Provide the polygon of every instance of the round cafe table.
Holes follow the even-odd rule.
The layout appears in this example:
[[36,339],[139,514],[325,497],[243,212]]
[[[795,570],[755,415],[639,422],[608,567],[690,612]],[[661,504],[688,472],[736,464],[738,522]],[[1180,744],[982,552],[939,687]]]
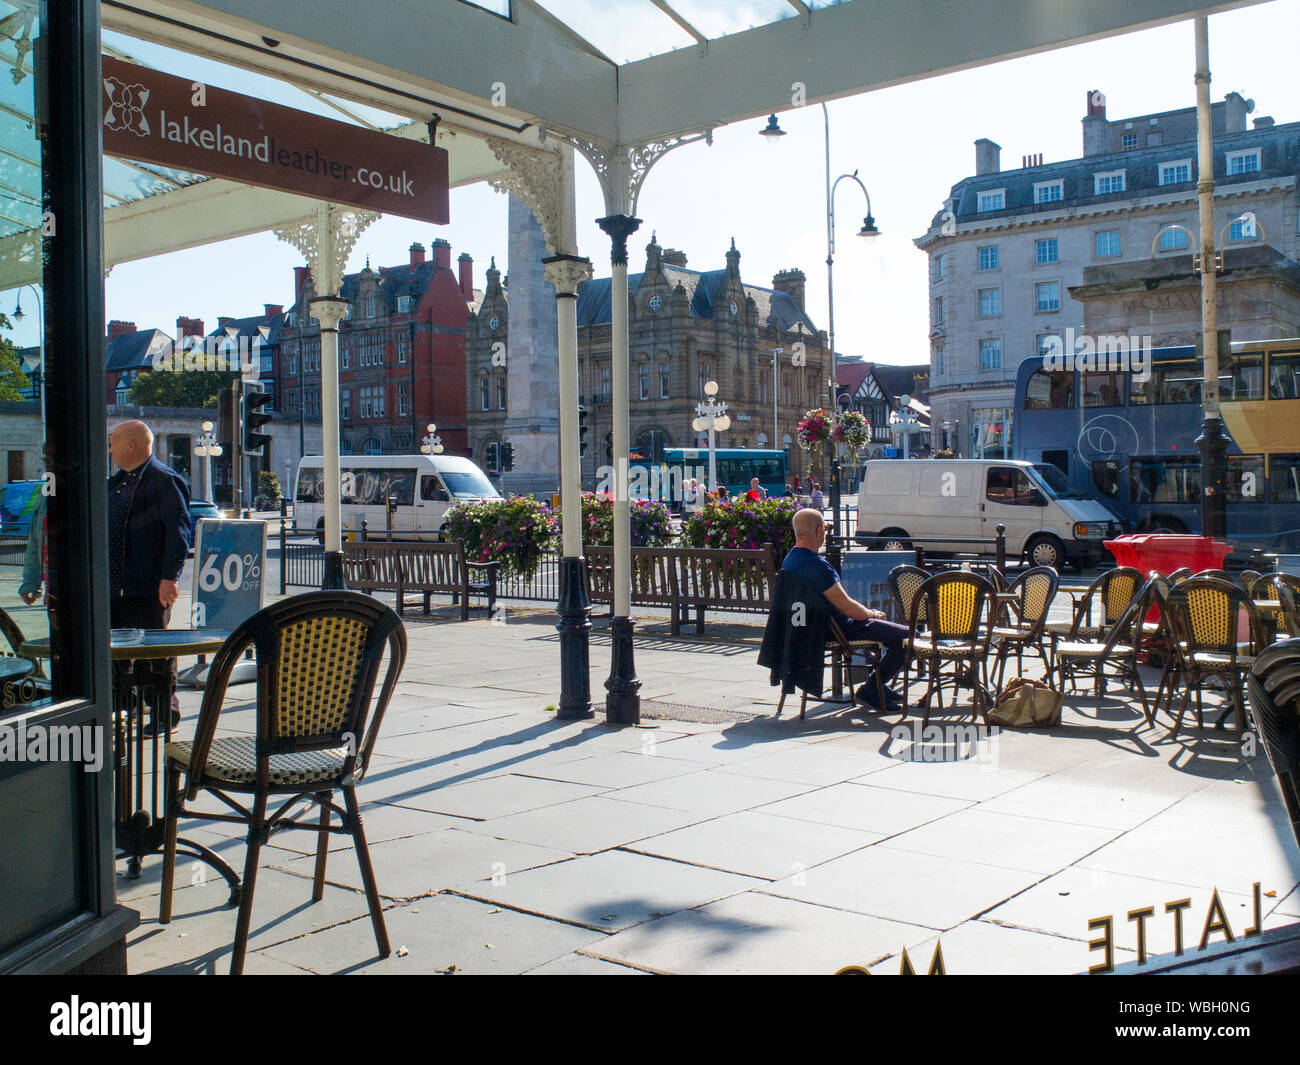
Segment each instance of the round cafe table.
[[[114,664],[113,709],[116,842],[120,857],[128,860],[127,877],[132,880],[140,875],[141,857],[162,850],[167,797],[160,794],[164,779],[163,752],[172,730],[171,709],[175,686],[168,659],[216,653],[230,635],[230,630],[208,629],[114,630],[110,634],[111,658]],[[178,839],[178,852],[200,859],[219,872],[231,887],[231,904],[238,901],[239,879],[235,872],[213,852],[192,840]],[[24,641],[19,651],[24,658],[48,658],[52,655],[49,638]]]

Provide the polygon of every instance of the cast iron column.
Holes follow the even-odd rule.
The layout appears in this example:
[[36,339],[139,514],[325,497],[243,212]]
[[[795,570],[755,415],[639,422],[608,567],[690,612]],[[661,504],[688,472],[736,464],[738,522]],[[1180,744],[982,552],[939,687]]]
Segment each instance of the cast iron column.
[[641,220],[624,214],[613,214],[596,221],[611,240],[611,302],[613,462],[614,468],[614,550],[612,642],[611,672],[606,682],[606,724],[634,725],[640,722],[639,690],[642,684],[635,674],[633,642],[633,624],[630,618],[631,577],[630,556],[630,514],[628,468],[630,451],[629,428],[629,381],[628,270],[627,239],[639,226]]
[[560,442],[560,487],[562,518],[562,557],[559,563],[558,629],[561,655],[561,690],[558,714],[559,719],[583,719],[593,717],[590,682],[589,631],[591,627],[589,599],[584,578],[584,560],[582,556],[582,509],[580,489],[580,449],[578,427],[579,388],[576,305],[578,285],[593,275],[590,261],[583,257],[561,254],[543,260],[546,278],[555,286],[557,302]]
[[339,505],[341,493],[341,477],[339,447],[338,376],[338,327],[348,308],[348,302],[332,295],[310,300],[311,311],[320,323],[321,357],[322,469],[325,491],[324,563],[322,589],[337,590],[345,588],[341,542],[341,513]]

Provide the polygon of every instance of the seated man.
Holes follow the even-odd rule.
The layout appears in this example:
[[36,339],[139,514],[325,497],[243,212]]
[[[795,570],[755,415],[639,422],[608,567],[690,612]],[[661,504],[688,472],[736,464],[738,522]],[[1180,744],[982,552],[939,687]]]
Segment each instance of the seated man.
[[858,700],[878,710],[903,710],[903,697],[887,686],[905,662],[904,646],[908,632],[907,626],[887,621],[884,613],[865,607],[846,593],[834,568],[819,554],[825,541],[827,527],[820,510],[803,509],[794,514],[795,545],[783,561],[782,570],[793,573],[822,591],[841,630],[849,640],[874,640],[885,646],[880,665],[882,683],[885,687],[886,707],[875,707],[877,696],[874,674],[857,689]]

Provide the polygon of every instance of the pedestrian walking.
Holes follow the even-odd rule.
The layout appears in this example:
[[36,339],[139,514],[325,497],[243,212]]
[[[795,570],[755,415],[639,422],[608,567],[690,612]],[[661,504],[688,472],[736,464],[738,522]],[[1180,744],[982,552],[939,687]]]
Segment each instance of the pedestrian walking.
[[824,510],[824,498],[820,488],[819,482],[812,482],[810,497],[810,508],[820,512]]

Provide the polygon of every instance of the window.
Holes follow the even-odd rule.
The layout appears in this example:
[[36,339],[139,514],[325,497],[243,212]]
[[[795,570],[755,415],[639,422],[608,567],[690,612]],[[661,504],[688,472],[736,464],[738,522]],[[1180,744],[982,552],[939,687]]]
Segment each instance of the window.
[[296,354],[291,354],[289,360],[289,373],[292,375],[297,375],[298,371],[298,358]]
[[1062,344],[1060,337],[1055,334],[1040,334],[1036,336],[1035,349],[1035,353],[1040,356],[1046,356],[1056,351]]
[[1231,221],[1228,230],[1228,240],[1235,241],[1253,240],[1257,234],[1256,222],[1253,213],[1248,213]]
[[1102,195],[1125,191],[1125,170],[1111,171],[1094,174],[1094,195]]
[[1163,251],[1187,248],[1187,231],[1182,228],[1166,228],[1161,232],[1158,243],[1159,249]]
[[940,253],[931,260],[931,275],[933,281],[940,281],[945,277],[946,269],[946,253]]
[[1191,178],[1191,159],[1186,159],[1160,164],[1158,179],[1160,186],[1190,182]]
[[1121,255],[1120,231],[1100,231],[1095,234],[1095,257],[1115,257]]
[[705,386],[711,379],[711,370],[709,362],[701,362],[698,366],[698,388],[699,396],[702,400],[706,397]]
[[497,409],[503,411],[507,409],[507,385],[505,376],[500,376],[497,380]]
[[1027,410],[1074,409],[1074,373],[1070,371],[1053,372],[1041,370],[1034,373],[1027,382],[1023,408]]
[[1086,408],[1099,407],[1120,407],[1123,403],[1124,395],[1125,375],[1121,373],[1090,372],[1081,374],[1082,405]]
[[1001,288],[978,289],[978,316],[984,318],[1001,316]]
[[1263,356],[1258,353],[1241,353],[1233,356],[1227,365],[1221,366],[1220,375],[1220,394],[1222,400],[1259,400],[1264,398],[1264,377]]
[[601,382],[601,387],[600,396],[605,402],[609,402],[612,390],[611,383],[611,367],[607,365],[602,367],[600,376]]
[[791,374],[787,372],[781,376],[782,391],[781,400],[784,405],[789,406],[793,404],[792,383]]
[[1247,173],[1257,172],[1261,169],[1260,149],[1256,148],[1245,150],[1228,152],[1226,156],[1226,170],[1228,177]]
[[978,193],[978,212],[1004,210],[1006,205],[1005,196],[1005,189],[998,189]]
[[1003,505],[1018,506],[1038,506],[1045,499],[1023,469],[1016,467],[993,467],[988,470],[986,485],[986,499],[991,502]]
[[399,365],[406,365],[408,356],[409,346],[409,339],[403,338],[397,342],[397,352],[398,356],[397,361]]
[[934,309],[933,325],[938,328],[944,324],[944,298],[941,296],[933,298]]
[[1130,498],[1132,502],[1190,503],[1199,504],[1201,500],[1201,461],[1199,455],[1167,459],[1147,458],[1133,458],[1129,465]]
[[659,363],[659,371],[660,399],[670,398],[670,368],[668,363]]
[[1008,458],[1008,454],[1011,425],[1010,409],[1003,407],[998,408],[972,408],[971,446],[973,457],[990,458]]
[[642,363],[639,367],[639,378],[640,400],[648,400],[650,397],[650,369],[648,364]]
[[376,299],[372,296],[366,298],[365,305],[367,319],[375,317],[376,303]]
[[978,270],[994,270],[999,269],[1000,263],[999,246],[986,246],[978,248]]
[[1260,455],[1227,455],[1227,475],[1226,479],[1227,501],[1233,503],[1253,503],[1265,501],[1265,482],[1264,457]]
[[1121,143],[1121,150],[1135,150],[1139,145],[1139,135],[1136,133],[1123,133]]
[[408,386],[405,382],[397,385],[397,415],[402,416],[409,414],[409,405]]
[[981,370],[987,370],[1000,369],[1002,364],[1002,343],[1000,338],[987,338],[979,340],[979,364]]
[[1270,502],[1300,502],[1300,455],[1291,454],[1287,455],[1274,454],[1270,457],[1268,482],[1269,498]]
[[1293,399],[1300,398],[1300,353],[1287,353],[1283,354],[1271,354],[1269,358],[1269,399]]
[[1054,181],[1038,182],[1034,184],[1034,203],[1039,204],[1058,202],[1063,199],[1063,180],[1055,180]]
[[340,369],[350,369],[351,357],[351,344],[345,342],[340,345]]
[[410,295],[403,295],[398,297],[397,304],[397,309],[399,313],[409,313],[411,308],[412,298]]
[[1035,259],[1037,264],[1052,263],[1059,261],[1059,247],[1057,238],[1044,238],[1035,241]]
[[934,347],[932,353],[932,361],[933,371],[936,376],[943,376],[946,372],[946,355],[944,346],[940,344]]
[[490,409],[490,390],[488,377],[484,375],[480,377],[480,407],[482,411],[486,411]]
[[342,421],[350,420],[351,416],[351,389],[340,389],[340,415]]
[[1056,281],[1035,283],[1035,307],[1038,312],[1057,311],[1060,307],[1060,284],[1057,280]]

